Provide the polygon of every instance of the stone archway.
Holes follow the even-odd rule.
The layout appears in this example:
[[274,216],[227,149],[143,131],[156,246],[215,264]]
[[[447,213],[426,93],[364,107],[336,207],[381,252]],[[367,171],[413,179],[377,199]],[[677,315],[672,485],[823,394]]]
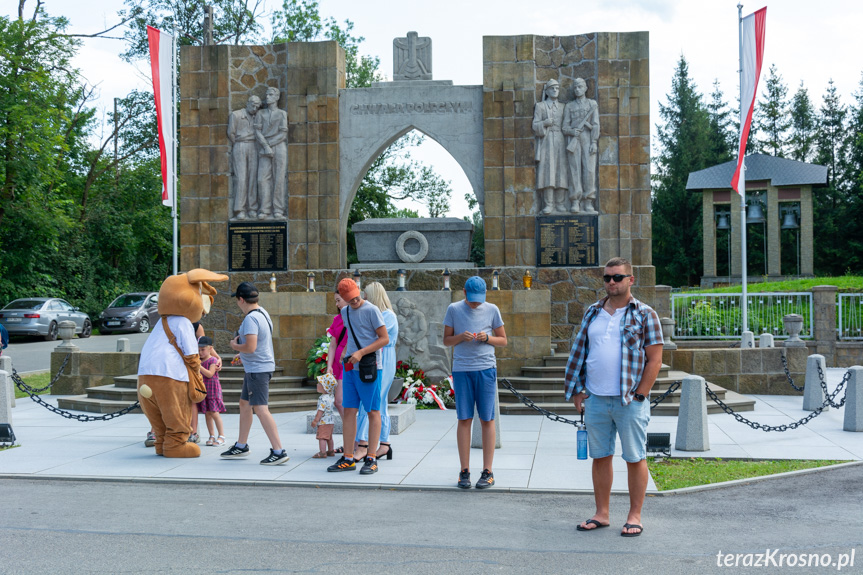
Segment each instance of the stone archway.
[[[458,163],[465,173],[476,195],[482,212],[484,208],[483,179],[483,94],[481,86],[454,86],[444,81],[402,81],[389,83],[379,83],[372,87],[341,90],[339,96],[339,203],[340,227],[346,229],[350,208],[362,179],[376,158],[394,142],[409,131],[416,129],[439,143]],[[346,266],[346,246],[341,244],[341,265]]]

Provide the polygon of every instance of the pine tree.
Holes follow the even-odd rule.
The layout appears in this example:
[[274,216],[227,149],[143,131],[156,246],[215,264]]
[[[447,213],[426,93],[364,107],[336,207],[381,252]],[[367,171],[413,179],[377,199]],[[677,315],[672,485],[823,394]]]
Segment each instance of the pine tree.
[[761,136],[758,140],[760,152],[779,157],[784,157],[788,142],[788,132],[791,127],[791,122],[788,114],[787,87],[777,70],[775,65],[771,65],[765,83],[765,90],[761,100],[757,103],[756,120]]
[[733,158],[736,137],[732,127],[733,123],[731,110],[726,102],[718,79],[714,79],[713,91],[710,95],[711,99],[707,107],[709,117],[710,131],[711,151],[717,163],[725,162]]
[[841,176],[841,170],[846,139],[845,130],[846,108],[842,104],[832,79],[830,79],[819,114],[815,162],[828,167],[828,185],[813,192],[815,231],[814,240],[815,274],[843,274],[847,266],[843,263],[847,258],[847,195],[846,186]]
[[796,161],[810,162],[814,154],[818,126],[816,113],[807,91],[802,81],[797,91],[793,96],[790,107],[791,130],[789,156]]
[[712,149],[710,117],[694,82],[688,75],[688,62],[681,55],[672,83],[672,89],[666,104],[660,104],[660,116],[664,124],[657,124],[657,135],[660,149],[656,160],[657,172],[653,178],[653,251],[657,277],[657,282],[675,286],[692,285],[698,282],[702,269],[702,246],[701,195],[685,189],[689,173],[709,167],[717,163]]
[[846,149],[844,174],[845,186],[848,191],[848,206],[845,223],[850,228],[844,236],[846,241],[846,252],[848,257],[845,261],[846,269],[850,269],[854,273],[863,273],[863,74],[861,79],[857,90],[854,94],[855,101],[848,111],[848,122],[845,145]]

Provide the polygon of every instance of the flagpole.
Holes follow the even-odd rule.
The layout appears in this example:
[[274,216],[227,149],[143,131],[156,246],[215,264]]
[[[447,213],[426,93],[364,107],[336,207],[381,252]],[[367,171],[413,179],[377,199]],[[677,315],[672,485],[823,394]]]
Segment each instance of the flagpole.
[[[745,145],[742,150],[737,151],[744,156],[741,160],[741,176],[739,180],[739,192],[741,200],[741,257],[742,299],[741,303],[742,317],[742,327],[741,338],[743,332],[748,331],[747,254],[746,209]],[[738,6],[739,56],[739,89],[741,110],[743,110],[743,69],[742,10],[743,6],[741,2]],[[740,122],[740,130],[743,131],[745,119],[741,113]]]
[[170,110],[173,135],[173,143],[174,147],[171,170],[172,204],[173,246],[172,258],[174,275],[178,275],[178,212],[177,207],[178,201],[177,188],[178,138],[176,121],[177,117],[177,109],[176,105],[177,91],[177,29],[175,24],[173,29],[172,48],[172,75],[171,106]]

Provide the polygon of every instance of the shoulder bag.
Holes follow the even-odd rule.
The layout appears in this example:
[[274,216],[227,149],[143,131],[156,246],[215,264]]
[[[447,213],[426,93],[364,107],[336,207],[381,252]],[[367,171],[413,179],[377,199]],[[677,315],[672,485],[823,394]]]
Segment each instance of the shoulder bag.
[[189,379],[188,384],[188,397],[194,403],[200,403],[206,396],[206,387],[203,382],[199,369],[200,365],[200,359],[196,353],[194,360],[189,360],[183,353],[177,343],[174,335],[168,326],[167,317],[163,316],[161,319],[163,328],[168,338],[169,343],[173,345],[180,355],[183,360],[188,372]]
[[[364,383],[373,383],[377,377],[377,364],[376,353],[371,353],[363,356],[358,363],[360,381]],[[348,327],[358,350],[362,348],[353,331],[350,318],[350,308],[348,305],[347,309]]]

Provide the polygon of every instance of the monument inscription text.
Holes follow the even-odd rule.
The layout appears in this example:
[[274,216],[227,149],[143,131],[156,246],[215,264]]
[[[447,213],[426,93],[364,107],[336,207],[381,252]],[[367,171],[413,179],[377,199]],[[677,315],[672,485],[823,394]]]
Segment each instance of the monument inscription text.
[[554,267],[558,266],[577,267],[592,267],[598,265],[598,216],[541,216],[536,218],[536,263],[538,267]]
[[228,243],[230,259],[229,270],[246,272],[257,271],[282,271],[287,269],[287,225],[284,221],[273,223],[229,223],[228,234]]

